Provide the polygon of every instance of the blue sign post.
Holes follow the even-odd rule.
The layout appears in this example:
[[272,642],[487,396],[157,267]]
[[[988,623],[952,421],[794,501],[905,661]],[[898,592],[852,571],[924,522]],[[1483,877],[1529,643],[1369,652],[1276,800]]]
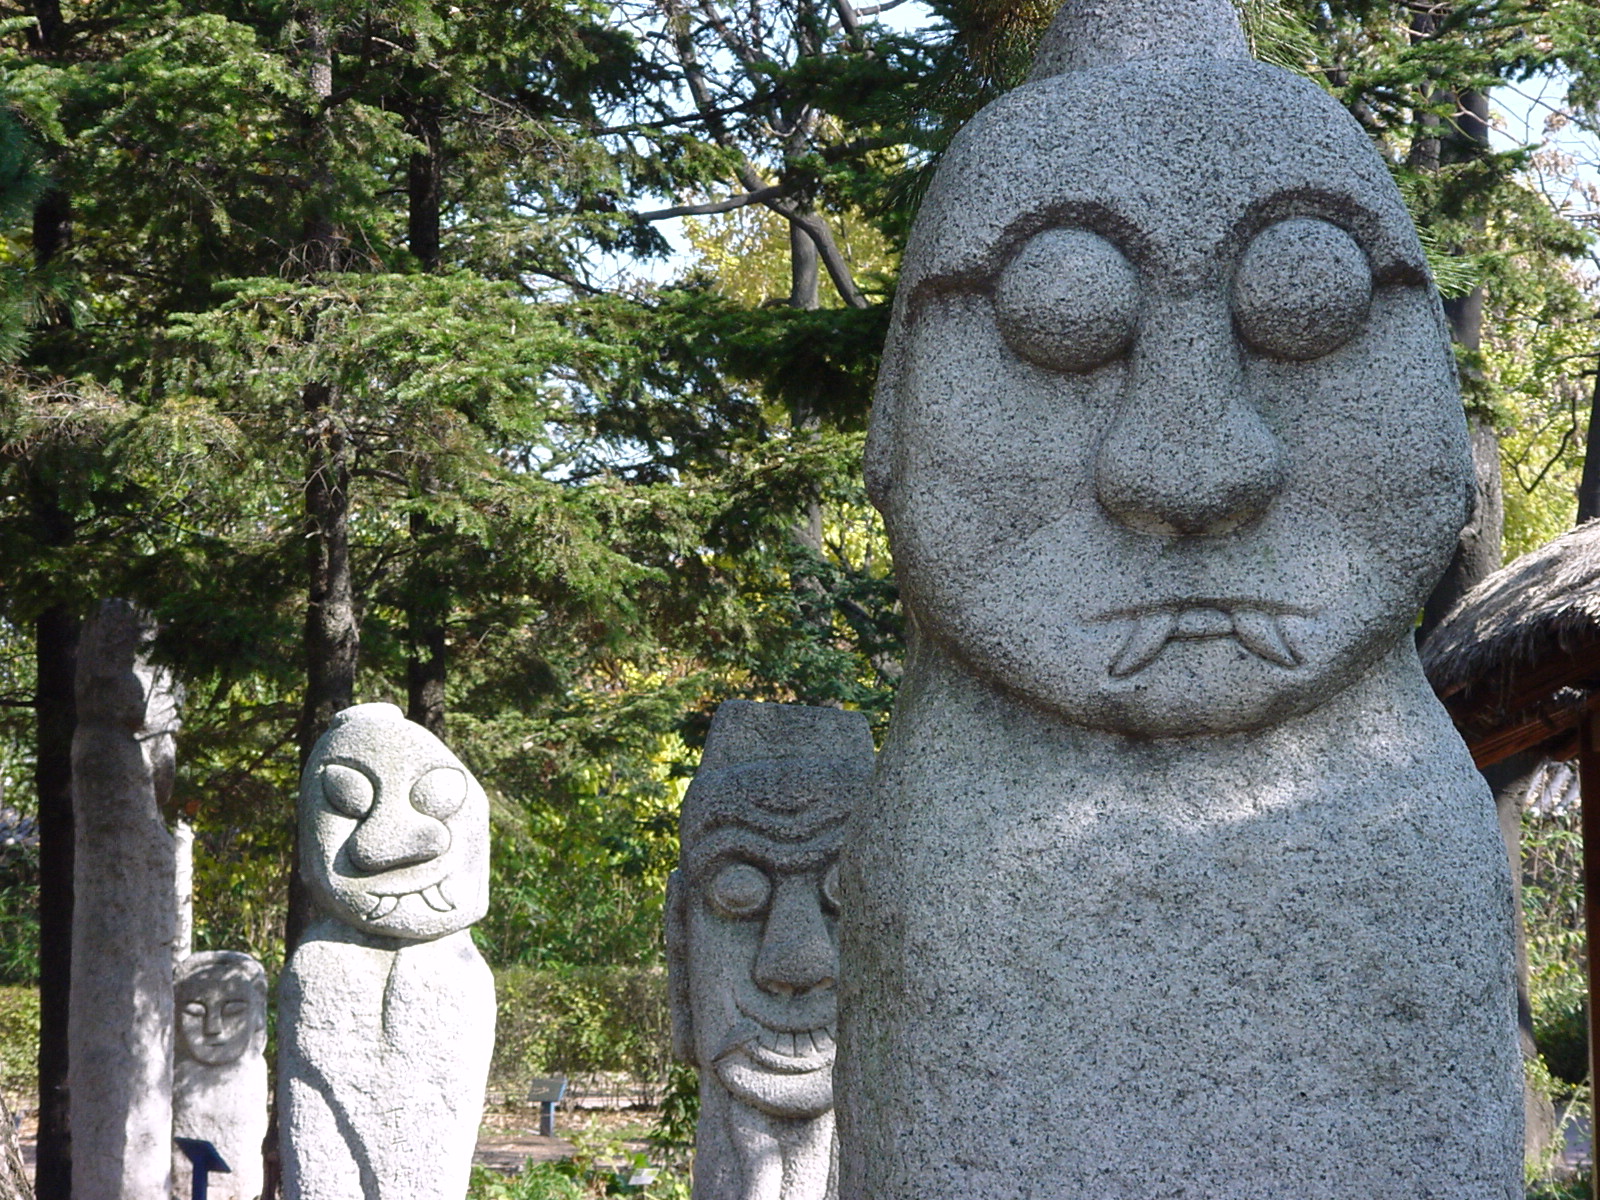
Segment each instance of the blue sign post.
[[209,1172],[231,1173],[231,1169],[210,1142],[200,1139],[179,1137],[174,1139],[189,1160],[193,1168],[192,1200],[206,1200]]
[[540,1136],[547,1137],[554,1137],[554,1116],[556,1104],[560,1102],[563,1097],[567,1082],[564,1077],[535,1078],[530,1085],[529,1101],[541,1103]]

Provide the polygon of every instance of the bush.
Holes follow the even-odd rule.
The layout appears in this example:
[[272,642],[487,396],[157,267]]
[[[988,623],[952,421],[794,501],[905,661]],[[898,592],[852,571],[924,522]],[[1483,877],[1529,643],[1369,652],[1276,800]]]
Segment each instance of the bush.
[[0,1085],[15,1113],[36,1108],[40,1008],[38,990],[32,987],[0,986]]
[[670,1056],[670,1032],[665,971],[658,967],[513,967],[497,971],[498,1027],[491,1077],[496,1087],[519,1090],[530,1077],[557,1074],[570,1076],[606,1072],[622,1073],[654,1083],[666,1078]]
[[1574,1087],[1587,1077],[1587,986],[1583,913],[1581,815],[1576,809],[1548,815],[1531,809],[1523,816],[1523,906],[1529,967],[1529,986],[1536,1043],[1553,1076]]
[[[0,840],[0,984],[24,985],[37,983],[39,947],[39,862],[37,841],[17,842],[13,840],[8,844]],[[0,813],[0,826],[11,828],[9,809]]]

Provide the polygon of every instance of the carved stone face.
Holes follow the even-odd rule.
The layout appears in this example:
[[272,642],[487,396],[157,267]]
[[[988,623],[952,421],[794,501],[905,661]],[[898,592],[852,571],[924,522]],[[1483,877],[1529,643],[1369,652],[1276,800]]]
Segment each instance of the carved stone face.
[[488,803],[482,789],[460,761],[436,738],[388,704],[366,704],[342,711],[314,748],[302,779],[300,807],[303,869],[318,904],[340,920],[372,934],[418,940],[431,939],[466,928],[485,915],[488,899]]
[[218,952],[192,956],[179,971],[174,991],[180,1054],[206,1066],[224,1066],[237,1061],[253,1048],[258,1055],[264,1046],[266,1022],[266,984],[261,965],[242,953]]
[[[987,108],[948,152],[913,235],[868,450],[869,486],[888,523],[904,595],[917,628],[979,676],[1086,726],[1155,738],[1257,728],[1309,710],[1358,678],[1401,636],[1448,559],[1469,508],[1470,467],[1451,351],[1415,233],[1386,171],[1353,121],[1316,88],[1256,63],[1187,61],[1170,70],[1143,63],[1041,79]],[[1172,117],[1204,112],[1189,126]]]
[[837,860],[845,814],[864,791],[871,765],[869,753],[864,766],[814,759],[750,763],[697,776],[685,812],[698,804],[712,808],[712,818],[697,829],[686,829],[682,869],[674,876],[668,944],[681,944],[689,1010],[693,1058],[739,1100],[778,1117],[814,1117],[832,1108],[832,1066],[835,1053],[838,889]]

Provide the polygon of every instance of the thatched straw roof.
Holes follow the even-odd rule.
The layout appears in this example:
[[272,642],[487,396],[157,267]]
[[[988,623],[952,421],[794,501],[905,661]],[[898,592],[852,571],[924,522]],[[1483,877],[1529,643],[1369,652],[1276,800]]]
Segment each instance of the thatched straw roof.
[[[1592,521],[1515,560],[1470,591],[1432,632],[1421,648],[1423,665],[1437,694],[1443,699],[1482,766],[1505,755],[1510,740],[1523,750],[1539,743],[1538,727],[1541,722],[1552,739],[1571,730],[1590,686],[1600,686],[1600,521]],[[1479,744],[1496,733],[1500,740],[1491,752]],[[1509,727],[1520,724],[1526,728],[1512,737]]]

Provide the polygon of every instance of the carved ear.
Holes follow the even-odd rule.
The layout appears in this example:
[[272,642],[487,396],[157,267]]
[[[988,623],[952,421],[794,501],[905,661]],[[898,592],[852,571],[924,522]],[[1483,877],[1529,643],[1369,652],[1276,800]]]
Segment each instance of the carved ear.
[[669,1005],[673,1056],[681,1062],[693,1063],[693,1035],[692,1012],[689,996],[687,950],[687,885],[680,869],[669,874],[665,907],[665,936],[669,982]]
[[869,498],[880,511],[885,511],[894,481],[895,423],[901,390],[904,354],[901,346],[909,332],[898,296],[879,369],[863,463],[864,477]]

